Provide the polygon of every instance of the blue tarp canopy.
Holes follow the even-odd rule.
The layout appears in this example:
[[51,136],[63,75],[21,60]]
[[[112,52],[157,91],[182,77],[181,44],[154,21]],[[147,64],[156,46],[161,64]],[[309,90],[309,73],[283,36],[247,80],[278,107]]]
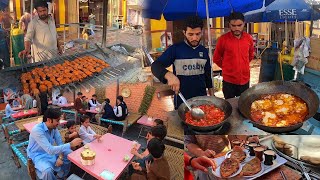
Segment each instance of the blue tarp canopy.
[[[205,20],[206,16],[206,0],[145,0],[143,13],[143,17],[153,19],[161,19],[161,15],[163,14],[165,19],[169,21],[184,19],[189,16],[197,15]],[[236,11],[234,12],[239,12],[244,13],[253,10],[261,8],[263,4],[263,0],[208,0],[209,17],[211,18],[229,16],[231,12]],[[267,0],[270,1],[275,1],[273,0]]]
[[312,8],[312,6],[304,1],[305,0],[275,0],[275,1],[268,5],[266,1],[265,6],[258,10],[250,11],[252,12],[247,12],[245,15],[245,21],[248,22],[284,22],[287,20],[288,22],[293,21],[307,21],[320,19],[320,14],[318,10]]
[[9,0],[0,0],[0,10],[3,10],[8,7],[9,3]]

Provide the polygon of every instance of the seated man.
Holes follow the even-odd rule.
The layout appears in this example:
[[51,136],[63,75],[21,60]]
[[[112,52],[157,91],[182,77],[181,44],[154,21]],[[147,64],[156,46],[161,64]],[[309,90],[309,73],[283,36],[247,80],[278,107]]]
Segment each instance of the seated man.
[[[166,159],[163,155],[165,150],[165,146],[161,140],[157,138],[154,138],[149,141],[147,148],[151,155],[153,160],[145,162],[147,163],[146,167],[146,171],[136,172],[131,176],[131,180],[148,180],[146,179],[155,180],[170,180],[170,168],[168,163]],[[139,164],[135,164],[134,166],[139,166]]]
[[13,97],[15,98],[13,102],[13,107],[19,107],[20,103],[18,96]]
[[128,109],[126,104],[123,100],[123,97],[122,96],[118,96],[116,102],[116,106],[114,108],[114,112],[116,117],[114,118],[118,121],[121,121],[125,120],[126,116],[127,118],[128,113]]
[[67,97],[64,97],[61,93],[59,96],[57,105],[59,105],[59,106],[68,104],[68,102],[66,98]]
[[90,99],[88,103],[89,109],[93,108],[94,109],[99,106],[101,105],[97,100],[97,96],[98,95],[94,94],[92,95],[92,99]]
[[32,101],[33,99],[32,98],[27,90],[25,90],[24,94],[21,95],[22,107],[23,105],[25,110],[32,109],[32,104],[33,106]]
[[15,111],[12,109],[13,103],[13,99],[9,99],[8,102],[8,103],[5,108],[5,117],[10,119],[14,119],[10,116],[13,114],[18,112],[19,111]]
[[[51,180],[56,178],[63,179],[68,175],[70,168],[71,162],[67,159],[67,155],[72,152],[71,148],[78,146],[83,142],[80,138],[76,138],[69,143],[63,144],[62,139],[58,130],[57,127],[59,124],[61,113],[59,109],[48,108],[43,117],[43,122],[38,124],[34,126],[30,134],[29,139],[29,143],[27,149],[27,156],[32,159],[35,166],[37,175],[39,179]],[[53,174],[57,171],[57,177]]]
[[[146,169],[146,166],[145,161],[151,160],[152,158],[147,148],[144,152],[143,151],[140,155],[137,148],[135,147],[134,146],[131,150],[131,152],[137,159],[133,161],[131,165],[129,165],[129,174],[130,176],[133,172],[137,172],[142,171]],[[160,140],[161,141],[163,141],[167,134],[167,130],[165,126],[163,125],[159,125],[152,127],[152,128],[150,132],[149,131],[146,137],[147,141],[147,145],[153,138],[156,138]]]
[[58,105],[59,99],[59,95],[55,97],[52,99],[52,105]]
[[148,151],[149,151],[152,156],[153,160],[145,163],[147,163],[146,167],[147,171],[147,179],[157,179],[170,180],[170,168],[168,163],[165,157],[164,156],[165,147],[164,143],[160,140],[156,138],[152,138],[154,139],[151,139],[147,146]]
[[84,110],[88,110],[89,109],[88,106],[87,97],[86,96],[82,96],[81,100],[82,98],[82,109]]
[[115,114],[114,114],[112,106],[110,104],[110,99],[108,98],[106,98],[104,102],[101,104],[101,108],[99,109],[98,114],[95,115],[95,118],[99,125],[101,124],[100,118],[107,119],[115,119]]
[[103,108],[103,113],[102,118],[107,119],[115,119],[115,114],[114,114],[112,106],[110,104],[110,99],[106,98],[105,102],[106,102]]

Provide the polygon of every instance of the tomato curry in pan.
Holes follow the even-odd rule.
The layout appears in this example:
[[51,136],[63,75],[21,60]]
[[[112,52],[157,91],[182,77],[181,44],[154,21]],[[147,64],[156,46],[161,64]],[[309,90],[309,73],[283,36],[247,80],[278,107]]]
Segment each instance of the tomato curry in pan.
[[225,115],[224,111],[214,105],[199,105],[201,106],[197,106],[205,113],[205,117],[202,119],[198,120],[194,120],[191,115],[191,113],[189,110],[186,114],[186,123],[187,123],[194,126],[199,126],[203,127],[208,126],[212,126],[221,123],[224,119]]

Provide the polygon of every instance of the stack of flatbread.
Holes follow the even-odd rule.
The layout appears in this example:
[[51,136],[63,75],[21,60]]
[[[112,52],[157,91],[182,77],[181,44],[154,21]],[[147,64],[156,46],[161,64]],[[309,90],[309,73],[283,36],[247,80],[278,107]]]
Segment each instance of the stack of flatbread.
[[[320,136],[312,135],[282,135],[278,136],[274,136],[273,138],[274,142],[276,148],[285,154],[291,156],[295,157],[299,159],[308,163],[316,165],[320,165]],[[294,146],[298,148],[298,154],[295,156],[293,156],[295,152],[294,147]]]

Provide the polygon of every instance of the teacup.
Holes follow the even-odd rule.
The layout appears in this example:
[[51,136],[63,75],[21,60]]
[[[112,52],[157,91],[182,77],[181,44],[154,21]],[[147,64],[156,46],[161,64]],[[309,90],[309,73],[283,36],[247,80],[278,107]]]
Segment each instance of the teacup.
[[265,161],[264,159],[264,164],[269,166],[272,165],[273,165],[273,160],[277,159],[276,158],[276,153],[272,150],[266,150],[264,153]]

